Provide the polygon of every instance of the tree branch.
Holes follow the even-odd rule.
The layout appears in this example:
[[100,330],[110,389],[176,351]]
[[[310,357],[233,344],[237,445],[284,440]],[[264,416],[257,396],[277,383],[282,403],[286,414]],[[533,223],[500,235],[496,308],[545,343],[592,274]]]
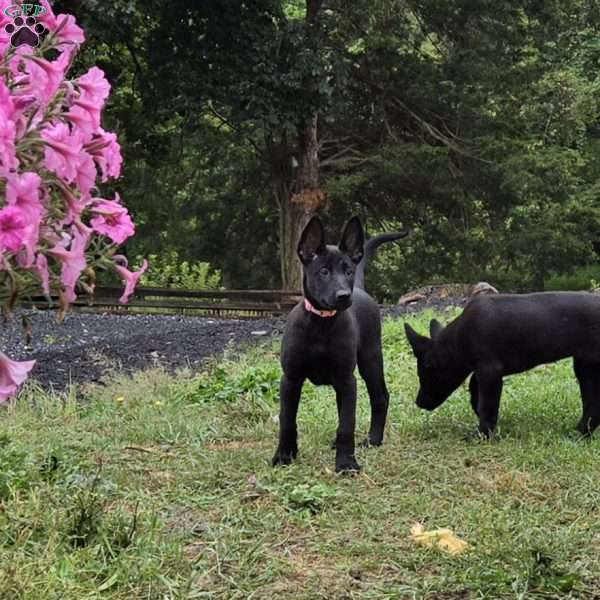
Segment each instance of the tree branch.
[[221,121],[221,123],[229,127],[233,131],[245,138],[248,143],[253,147],[257,154],[261,155],[262,152],[259,146],[248,135],[242,134],[241,130],[230,122],[225,116],[220,113],[214,107],[210,100],[207,104],[209,109],[213,115]]

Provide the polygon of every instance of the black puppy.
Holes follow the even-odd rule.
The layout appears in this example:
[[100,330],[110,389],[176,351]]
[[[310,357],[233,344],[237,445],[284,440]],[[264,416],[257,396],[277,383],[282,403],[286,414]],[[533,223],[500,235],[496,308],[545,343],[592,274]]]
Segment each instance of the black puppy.
[[357,471],[361,468],[356,461],[354,436],[356,401],[356,382],[354,371],[357,364],[368,389],[371,405],[371,424],[368,443],[374,445],[382,444],[389,398],[384,379],[381,345],[381,325],[378,305],[364,290],[364,267],[366,260],[378,246],[385,242],[403,238],[408,232],[390,233],[377,236],[364,243],[364,234],[359,219],[354,217],[346,225],[339,246],[326,245],[323,227],[318,217],[313,217],[303,231],[298,246],[298,254],[303,265],[303,281],[304,299],[291,312],[288,318],[282,344],[281,361],[283,372],[280,387],[280,432],[279,445],[273,459],[273,465],[290,464],[297,454],[297,435],[296,418],[303,383],[307,378],[316,385],[329,384],[335,388],[339,419],[336,441],[336,471]]
[[406,323],[406,334],[417,359],[420,388],[416,402],[419,407],[433,411],[473,372],[470,382],[471,404],[480,421],[479,431],[488,437],[497,423],[503,376],[525,371],[541,364],[554,362],[567,357],[574,357],[574,370],[580,386],[583,404],[583,416],[577,428],[582,434],[590,434],[600,423],[600,297],[584,292],[549,292],[524,295],[501,295],[479,296],[471,300],[461,315],[444,329],[436,320],[432,320],[430,326],[431,339],[418,334]]

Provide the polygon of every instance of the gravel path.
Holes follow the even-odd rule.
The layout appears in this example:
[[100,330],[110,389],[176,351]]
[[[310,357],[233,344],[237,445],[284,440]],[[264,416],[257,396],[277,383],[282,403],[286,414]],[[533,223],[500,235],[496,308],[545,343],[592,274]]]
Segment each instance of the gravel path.
[[[241,320],[174,316],[95,314],[71,313],[60,326],[55,321],[55,314],[50,311],[25,311],[30,318],[33,335],[30,348],[26,344],[21,323],[21,311],[8,323],[0,327],[0,349],[13,359],[37,361],[31,376],[45,386],[60,390],[70,383],[99,382],[107,372],[116,368],[129,373],[156,364],[161,364],[171,370],[185,367],[196,368],[206,359],[221,353],[229,346],[239,347],[282,334],[285,324],[285,318]],[[383,310],[382,314],[396,317],[423,309],[423,303],[406,307],[391,307]],[[440,309],[451,302],[427,304]]]

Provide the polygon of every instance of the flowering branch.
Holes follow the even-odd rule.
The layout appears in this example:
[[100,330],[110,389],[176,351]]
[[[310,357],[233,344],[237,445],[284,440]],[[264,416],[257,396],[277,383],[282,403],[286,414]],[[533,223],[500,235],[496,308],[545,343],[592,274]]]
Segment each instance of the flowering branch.
[[[7,33],[4,26],[10,20],[4,11],[13,1],[0,0],[0,303],[5,314],[13,309],[20,297],[42,292],[49,297],[53,290],[61,297],[61,312],[76,300],[79,289],[92,293],[95,280],[95,267],[113,267],[126,286],[121,302],[126,303],[147,264],[146,260],[139,272],[133,272],[111,260],[117,248],[135,233],[135,225],[117,194],[113,200],[99,197],[97,183],[120,177],[122,162],[121,150],[115,134],[101,129],[101,114],[111,89],[102,70],[94,66],[79,78],[69,79],[67,74],[85,37],[72,15],[54,14],[47,0],[40,0],[46,11],[37,18],[49,33],[34,47]],[[16,363],[0,352],[0,404],[13,395],[35,362]]]

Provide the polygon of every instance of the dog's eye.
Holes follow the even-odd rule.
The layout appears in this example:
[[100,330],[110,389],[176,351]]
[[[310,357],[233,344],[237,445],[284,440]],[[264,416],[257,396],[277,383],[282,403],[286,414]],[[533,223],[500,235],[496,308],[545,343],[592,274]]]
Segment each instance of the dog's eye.
[[330,272],[327,268],[324,267],[320,269],[320,274],[323,276],[328,276]]

